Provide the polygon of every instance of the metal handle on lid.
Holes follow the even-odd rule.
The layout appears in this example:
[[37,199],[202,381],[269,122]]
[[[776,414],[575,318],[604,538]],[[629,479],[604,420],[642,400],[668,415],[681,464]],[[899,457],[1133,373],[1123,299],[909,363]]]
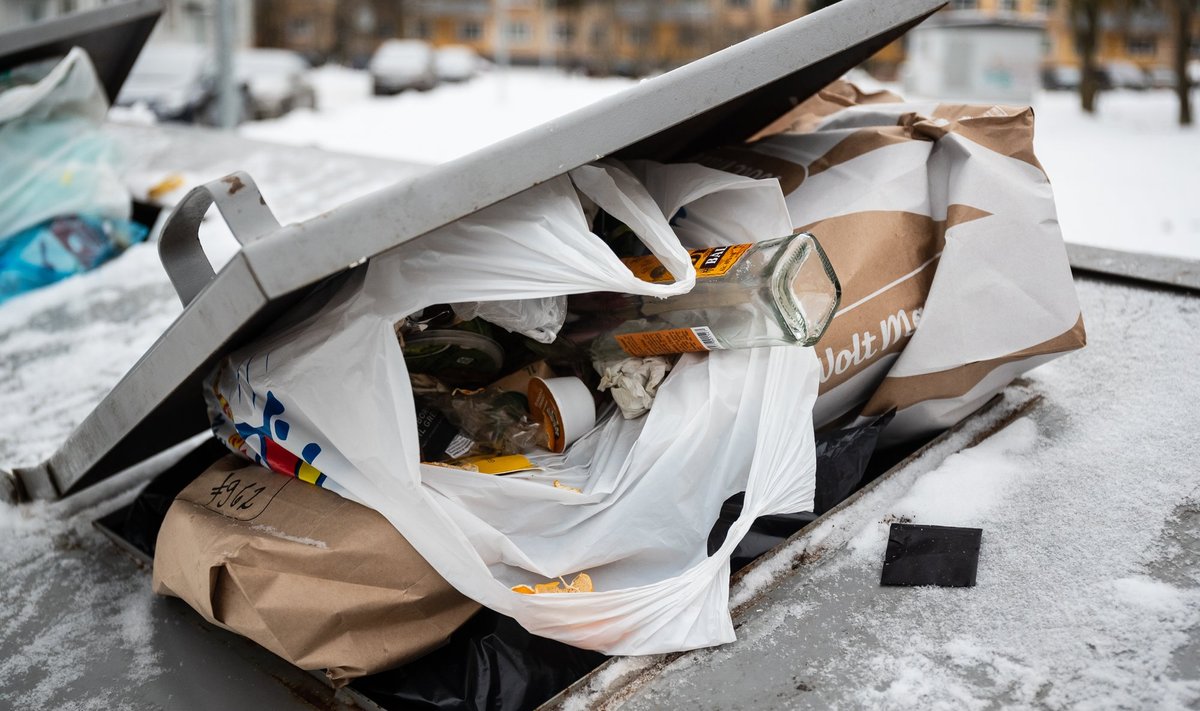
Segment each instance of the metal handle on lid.
[[214,202],[239,244],[246,245],[280,228],[280,224],[265,202],[255,183],[248,174],[239,171],[194,188],[174,207],[163,228],[159,243],[160,259],[184,306],[188,305],[215,276],[213,268],[204,252],[199,240],[199,226],[209,208]]

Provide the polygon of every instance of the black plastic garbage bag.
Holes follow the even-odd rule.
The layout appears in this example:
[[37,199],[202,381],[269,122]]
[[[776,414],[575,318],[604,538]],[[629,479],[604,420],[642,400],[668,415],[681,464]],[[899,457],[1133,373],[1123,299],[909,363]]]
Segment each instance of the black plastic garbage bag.
[[[892,418],[892,413],[887,413],[870,424],[821,433],[816,436],[816,486],[814,511],[758,517],[736,548],[731,559],[731,572],[735,572],[791,536],[845,499],[864,483],[864,476],[881,432]],[[737,494],[723,504],[720,516],[709,535],[709,555],[720,547],[730,528],[741,512],[744,500],[744,494]]]
[[453,634],[445,646],[403,667],[360,678],[351,683],[351,687],[367,696],[385,709],[420,709],[490,711],[515,711],[537,707],[601,664],[608,657],[597,652],[578,649],[562,643],[532,635],[512,619],[485,608]]
[[818,434],[816,438],[816,486],[813,512],[820,515],[825,513],[847,498],[865,483],[864,477],[881,433],[894,416],[894,412],[888,412],[867,425],[842,429]]

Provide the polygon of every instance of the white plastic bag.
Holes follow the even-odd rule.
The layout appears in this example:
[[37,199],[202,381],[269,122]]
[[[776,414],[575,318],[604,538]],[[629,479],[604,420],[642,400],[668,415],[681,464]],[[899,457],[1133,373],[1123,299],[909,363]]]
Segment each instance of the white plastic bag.
[[100,218],[127,219],[131,208],[130,195],[120,177],[115,143],[99,130],[109,105],[87,53],[74,47],[63,60],[47,60],[18,67],[0,81],[0,239],[58,216],[85,214]]
[[491,301],[456,303],[451,305],[457,317],[467,321],[477,317],[515,333],[519,333],[542,343],[550,344],[554,341],[565,320],[567,309],[566,296],[555,296],[516,300]]
[[[811,416],[820,370],[811,348],[787,347],[684,355],[661,388],[652,412],[636,421],[611,416],[562,454],[533,457],[545,471],[496,477],[419,463],[413,397],[393,322],[431,303],[537,298],[600,290],[663,296],[689,291],[696,279],[687,254],[663,216],[680,206],[658,206],[630,173],[615,164],[584,166],[378,257],[335,291],[299,307],[316,313],[224,358],[206,384],[216,430],[247,454],[380,510],[450,584],[484,605],[514,618],[533,633],[612,654],[645,654],[710,646],[735,639],[728,609],[729,556],[756,516],[811,509],[815,462]],[[639,281],[589,229],[576,190],[631,227],[678,280],[670,285]],[[707,536],[726,498],[745,490],[745,507],[718,552],[707,556]],[[572,577],[581,570],[592,576],[596,593],[521,595],[510,587]],[[758,194],[779,193],[778,184],[720,175],[711,190],[756,183]],[[582,492],[553,486],[555,480]]]

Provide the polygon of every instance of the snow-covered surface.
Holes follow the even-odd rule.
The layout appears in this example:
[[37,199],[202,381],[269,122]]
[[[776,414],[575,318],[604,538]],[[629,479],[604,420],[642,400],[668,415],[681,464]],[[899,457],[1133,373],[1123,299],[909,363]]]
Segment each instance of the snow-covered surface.
[[340,68],[324,68],[315,72],[321,112],[295,111],[279,119],[244,125],[240,133],[253,138],[430,164],[446,162],[629,87],[634,81],[620,78],[595,79],[553,71],[515,68],[505,72],[491,72],[465,83],[444,85],[431,92],[406,92],[390,97],[371,97],[369,75]]
[[[1200,260],[1200,200],[1196,200],[1196,189],[1200,184],[1200,125],[1181,129],[1177,124],[1177,101],[1171,90],[1105,92],[1099,99],[1097,115],[1089,117],[1080,112],[1077,95],[1070,92],[1043,92],[1035,102],[1036,127],[1035,150],[1053,184],[1062,230],[1068,241],[1108,248],[1167,255]],[[1193,91],[1193,106],[1200,106],[1200,91]]]
[[[689,656],[632,704],[743,707],[756,700],[766,705],[974,707],[996,698],[1013,704],[1168,706],[1200,703],[1195,627],[1200,621],[1196,548],[1200,527],[1195,437],[1200,386],[1186,372],[1200,347],[1200,304],[1194,299],[1085,281],[1080,290],[1092,345],[1035,373],[1046,403],[985,445],[877,491],[823,528],[829,553],[770,594],[733,647]],[[174,603],[150,597],[147,580],[90,527],[91,519],[128,501],[134,479],[125,477],[70,505],[0,506],[0,707],[109,708],[178,705],[182,694],[200,708],[209,697],[177,667],[195,664],[196,648],[177,648],[161,631],[183,619]],[[181,310],[151,245],[142,245],[95,271],[0,306],[0,467],[32,465],[49,455]],[[1200,132],[1175,129],[1165,93],[1105,96],[1098,119],[1080,117],[1069,94],[1038,98],[1038,149],[1059,194],[1061,219],[1067,239],[1106,246],[1200,257],[1200,203],[1187,192],[1200,182]],[[242,136],[420,162],[443,162],[629,85],[625,80],[591,80],[526,70],[415,94],[373,99],[363,73],[328,68],[317,74],[323,110],[243,127]],[[225,139],[193,140],[188,155],[143,140],[151,129],[127,126],[147,187],[174,170],[197,182],[247,168],[282,221],[304,219],[412,171],[299,151],[242,150]],[[886,517],[900,515],[931,523],[972,523],[985,529],[978,588],[971,590],[885,590],[875,588]],[[216,262],[229,254],[228,232],[212,219],[202,228]],[[257,671],[229,669],[229,678],[256,689]],[[212,642],[211,665],[242,658]]]

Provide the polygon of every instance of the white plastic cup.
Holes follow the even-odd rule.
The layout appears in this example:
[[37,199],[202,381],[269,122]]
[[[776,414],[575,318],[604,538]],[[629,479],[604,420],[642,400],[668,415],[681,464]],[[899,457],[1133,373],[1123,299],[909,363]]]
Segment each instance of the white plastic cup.
[[531,412],[542,424],[546,434],[547,448],[553,452],[561,453],[572,443],[594,427],[596,420],[595,404],[587,385],[579,377],[563,377],[547,378],[533,377],[529,383],[527,395]]

